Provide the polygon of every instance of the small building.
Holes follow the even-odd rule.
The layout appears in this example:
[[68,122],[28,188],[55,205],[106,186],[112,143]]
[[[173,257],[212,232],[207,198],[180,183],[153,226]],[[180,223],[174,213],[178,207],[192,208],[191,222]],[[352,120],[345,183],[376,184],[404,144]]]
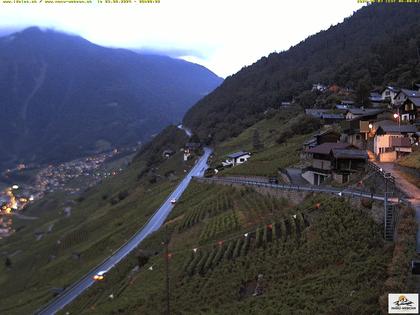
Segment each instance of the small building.
[[321,131],[317,133],[303,144],[303,155],[306,155],[306,151],[309,149],[324,143],[335,143],[340,141],[341,134],[340,133],[336,131],[331,129],[326,129],[328,130]]
[[327,90],[327,86],[320,83],[315,83],[317,84],[313,84],[312,87],[312,91],[326,92],[325,91]]
[[376,129],[374,140],[374,151],[380,162],[392,162],[399,158],[412,152],[412,143],[415,142],[416,132],[416,127],[412,125],[399,125],[389,121],[385,121],[379,123]]
[[404,89],[401,89],[396,95],[394,101],[394,106],[401,106],[409,97],[412,98],[420,98],[420,91]]
[[185,146],[183,150],[184,151],[183,158],[184,162],[188,161],[192,156],[194,152],[198,150],[202,147],[201,143],[193,142],[188,142]]
[[369,109],[361,108],[351,108],[347,110],[346,115],[346,120],[350,120],[363,117],[365,118],[369,117],[374,119],[380,114],[386,111],[386,109],[377,109],[367,108]]
[[337,104],[336,103],[335,108],[342,111],[346,111],[351,108],[352,108],[352,106],[347,104]]
[[234,153],[228,155],[226,161],[221,164],[224,166],[235,166],[247,162],[250,157],[251,157],[251,153],[242,151]]
[[344,141],[353,146],[359,149],[363,150],[368,149],[368,137],[369,133],[371,133],[373,125],[372,124],[373,120],[365,120],[362,118],[357,118],[346,122],[346,126],[343,129],[343,135]]
[[331,153],[332,161],[332,174],[333,180],[339,183],[345,183],[349,181],[353,175],[364,170],[368,159],[368,155],[365,150],[353,149],[332,149]]
[[345,116],[342,114],[335,114],[329,113],[325,113],[321,115],[321,118],[324,123],[324,124],[329,125],[341,122],[341,121],[345,120]]
[[290,107],[293,103],[289,101],[282,101],[280,105],[280,107],[285,108]]
[[164,150],[162,154],[162,155],[164,158],[168,158],[174,154],[174,151],[169,149],[165,150]]
[[305,109],[305,114],[311,116],[315,118],[317,118],[321,119],[322,115],[330,111],[327,109]]
[[399,115],[402,122],[407,121],[407,122],[414,123],[420,116],[420,97],[414,97],[408,96],[405,100],[401,105],[396,105],[396,114],[398,114]]
[[302,173],[302,177],[306,179],[310,183],[313,185],[319,185],[323,183],[327,178],[331,177],[332,166],[331,165],[331,158],[330,154],[332,149],[344,149],[350,147],[350,145],[346,143],[324,143],[322,144],[307,150],[306,153],[311,159],[311,166],[303,169]]
[[383,101],[393,104],[394,104],[394,100],[396,96],[400,90],[400,88],[392,86],[388,86],[386,87],[380,91]]
[[374,91],[370,93],[369,99],[372,104],[375,104],[384,102],[384,101],[381,94],[375,91]]
[[328,87],[328,91],[332,93],[338,93],[342,90],[341,89],[337,84],[333,84]]
[[343,105],[345,105],[351,108],[352,107],[355,105],[355,102],[351,100],[342,100],[341,103]]
[[342,183],[349,181],[354,174],[363,169],[368,157],[366,151],[357,149],[347,143],[323,143],[306,151],[311,157],[311,165],[303,170],[302,175],[307,181],[313,185],[320,185],[325,182],[326,179],[331,178],[335,181]]

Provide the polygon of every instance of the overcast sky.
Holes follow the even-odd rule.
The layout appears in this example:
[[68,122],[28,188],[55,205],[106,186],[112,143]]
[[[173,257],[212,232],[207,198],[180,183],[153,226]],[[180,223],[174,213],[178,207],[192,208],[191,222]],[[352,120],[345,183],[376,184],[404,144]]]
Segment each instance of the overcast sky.
[[338,23],[362,6],[355,0],[302,0],[298,1],[270,0],[161,0],[160,4],[122,4],[118,5],[100,4],[87,5],[81,4],[38,4],[16,5],[0,4],[0,33],[5,33],[28,26],[43,26],[78,34],[92,42],[106,46],[165,51],[172,56],[202,64],[220,76],[225,77],[238,71],[245,65],[249,65],[271,52],[286,50],[312,34]]

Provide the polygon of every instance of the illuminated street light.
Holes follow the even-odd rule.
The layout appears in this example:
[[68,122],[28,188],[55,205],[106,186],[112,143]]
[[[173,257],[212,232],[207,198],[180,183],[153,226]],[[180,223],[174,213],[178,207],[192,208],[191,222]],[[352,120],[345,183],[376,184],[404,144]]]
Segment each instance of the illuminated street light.
[[400,116],[396,113],[394,113],[393,117],[396,119]]
[[370,122],[368,126],[370,130],[371,128],[372,130],[373,126]]
[[19,187],[18,185],[14,185],[13,184],[12,189],[16,190],[20,188]]
[[338,195],[341,196],[342,196],[342,192],[339,192]]

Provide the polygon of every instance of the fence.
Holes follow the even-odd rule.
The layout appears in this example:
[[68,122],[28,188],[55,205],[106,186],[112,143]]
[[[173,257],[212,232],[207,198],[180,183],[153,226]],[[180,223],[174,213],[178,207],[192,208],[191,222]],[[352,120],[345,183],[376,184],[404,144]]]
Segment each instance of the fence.
[[243,185],[261,187],[267,188],[278,189],[289,191],[308,192],[327,193],[331,194],[335,194],[339,196],[346,196],[354,198],[369,198],[375,200],[384,201],[385,197],[382,195],[376,195],[372,193],[365,191],[349,189],[345,189],[341,190],[337,188],[316,187],[295,185],[283,184],[277,184],[266,182],[233,178],[226,177],[226,178],[219,177],[205,178],[193,177],[193,179],[200,182],[217,183],[222,183]]

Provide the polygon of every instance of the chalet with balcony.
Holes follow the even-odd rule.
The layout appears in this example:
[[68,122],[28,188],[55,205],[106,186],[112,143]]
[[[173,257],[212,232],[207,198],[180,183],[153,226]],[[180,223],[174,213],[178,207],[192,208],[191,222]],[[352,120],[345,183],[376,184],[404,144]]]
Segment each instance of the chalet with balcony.
[[397,106],[399,106],[403,104],[409,97],[414,98],[420,98],[420,91],[405,89],[401,89],[397,94],[395,97],[394,105]]
[[412,145],[416,140],[417,136],[416,133],[416,127],[413,125],[400,125],[390,121],[383,121],[376,124],[375,129],[374,143],[373,150],[379,161],[384,162],[392,162],[399,158],[412,152]]
[[400,88],[391,86],[388,86],[384,88],[380,93],[382,97],[383,101],[393,104],[394,104],[394,100],[396,96],[400,90]]
[[329,142],[330,143],[334,143],[339,142],[342,134],[332,129],[328,129],[328,130],[321,131],[317,133],[303,144],[303,155],[306,156],[306,152],[310,149],[321,144]]
[[395,103],[394,108],[395,112],[400,118],[402,122],[406,121],[412,123],[418,118],[420,118],[420,91],[401,89],[401,91],[397,94]]
[[302,171],[302,177],[304,178],[313,185],[321,185],[329,178],[340,183],[344,183],[350,180],[353,175],[363,169],[368,157],[366,151],[357,149],[347,143],[324,143],[322,144],[307,150],[307,154],[311,156],[311,165]]

